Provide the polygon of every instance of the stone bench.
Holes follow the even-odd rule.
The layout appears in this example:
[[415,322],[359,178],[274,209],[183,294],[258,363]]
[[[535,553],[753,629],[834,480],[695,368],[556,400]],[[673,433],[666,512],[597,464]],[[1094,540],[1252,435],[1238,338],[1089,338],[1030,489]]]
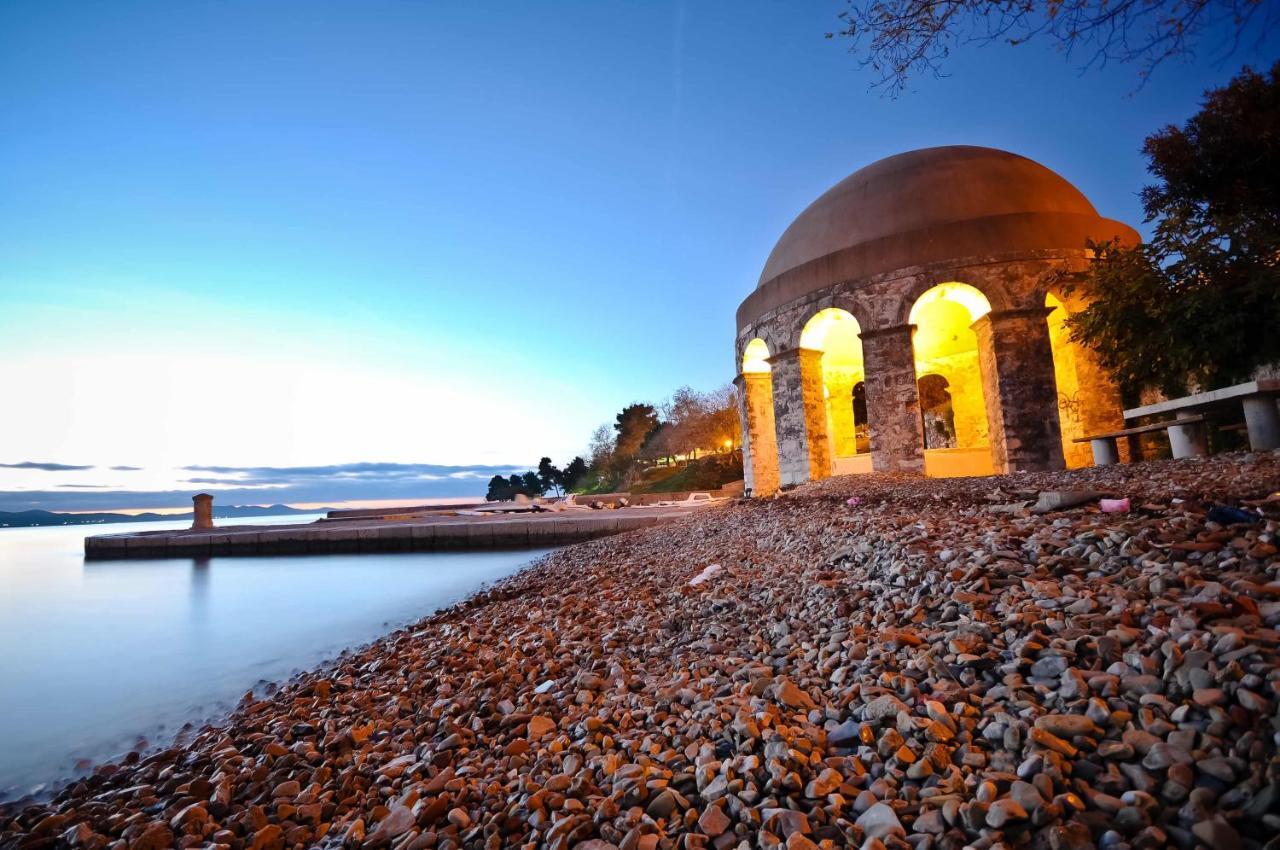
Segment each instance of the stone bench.
[[1235,420],[1241,411],[1251,450],[1264,451],[1280,448],[1280,411],[1277,407],[1277,399],[1280,395],[1280,379],[1260,379],[1235,385],[1150,404],[1123,411],[1126,421],[1147,416],[1157,416],[1170,413],[1180,416],[1194,414],[1211,414],[1220,419]]
[[1207,446],[1202,425],[1206,418],[1202,415],[1187,415],[1171,420],[1110,432],[1077,438],[1072,441],[1076,443],[1090,442],[1095,467],[1111,465],[1119,462],[1117,438],[1134,436],[1168,429],[1173,458],[1182,458],[1207,454]]

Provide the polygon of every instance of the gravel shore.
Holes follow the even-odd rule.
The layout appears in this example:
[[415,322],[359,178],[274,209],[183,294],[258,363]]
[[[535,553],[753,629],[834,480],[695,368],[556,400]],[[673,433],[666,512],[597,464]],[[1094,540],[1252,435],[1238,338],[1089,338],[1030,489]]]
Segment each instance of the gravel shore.
[[[268,699],[247,698],[223,727],[200,730],[184,745],[103,767],[46,803],[0,810],[0,848],[68,846],[138,850],[173,847],[615,848],[785,848],[1114,850],[1280,848],[1280,565],[1276,548],[1280,501],[1280,454],[1138,464],[1066,473],[944,480],[883,476],[837,478],[770,500],[707,510],[683,521],[564,549],[497,587],[290,682]],[[1129,512],[1107,513],[1079,490],[1129,498]]]

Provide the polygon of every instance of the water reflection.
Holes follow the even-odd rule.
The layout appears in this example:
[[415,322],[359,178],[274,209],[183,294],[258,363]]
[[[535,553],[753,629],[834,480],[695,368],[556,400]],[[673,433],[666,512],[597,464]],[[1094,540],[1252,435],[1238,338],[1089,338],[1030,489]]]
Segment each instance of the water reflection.
[[83,534],[159,527],[163,524],[132,524],[119,529],[103,526],[0,530],[0,730],[23,729],[23,735],[0,734],[0,794],[72,774],[77,759],[101,760],[128,750],[140,736],[160,744],[184,724],[222,716],[255,682],[278,680],[365,641],[465,597],[483,584],[510,574],[540,552],[415,553],[83,562]]
[[202,617],[206,609],[206,604],[209,585],[209,578],[211,558],[207,557],[192,558],[191,569],[191,596],[193,613],[199,613]]

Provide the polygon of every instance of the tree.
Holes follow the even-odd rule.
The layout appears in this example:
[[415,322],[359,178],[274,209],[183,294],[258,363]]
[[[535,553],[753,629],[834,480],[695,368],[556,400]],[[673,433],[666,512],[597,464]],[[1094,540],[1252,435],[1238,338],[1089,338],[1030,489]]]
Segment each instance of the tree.
[[633,403],[622,410],[615,418],[614,428],[617,433],[614,448],[613,466],[625,466],[638,455],[639,451],[652,432],[658,427],[659,421],[655,408],[651,404]]
[[563,494],[563,474],[559,468],[553,465],[550,458],[544,456],[540,460],[537,471],[537,475],[543,493],[553,490]]
[[706,406],[708,411],[704,427],[706,444],[718,450],[727,446],[731,449],[741,444],[741,419],[739,414],[737,390],[732,384],[728,384],[706,395]]
[[[1084,53],[1084,68],[1101,66],[1109,62],[1135,63],[1143,81],[1164,61],[1192,56],[1198,47],[1207,46],[1224,59],[1246,41],[1258,46],[1280,21],[1280,4],[1259,0],[848,0],[849,8],[840,15],[844,27],[836,34],[851,39],[851,51],[862,54],[862,62],[879,76],[878,83],[897,93],[905,87],[909,78],[921,72],[938,76],[951,51],[961,45],[1000,42],[1016,45],[1037,38],[1048,40],[1069,56]],[[1225,43],[1213,42],[1214,34],[1228,32]]]
[[496,475],[491,478],[486,495],[486,501],[509,501],[512,497],[512,492],[511,485],[507,478],[501,475]]
[[542,483],[537,473],[531,471],[523,474],[522,478],[523,486],[523,491],[526,496],[533,497],[542,496],[545,492],[542,486]]
[[1246,379],[1257,367],[1280,361],[1280,219],[1280,217],[1280,61],[1265,75],[1245,69],[1225,87],[1207,92],[1201,110],[1182,127],[1169,126],[1148,137],[1143,149],[1157,183],[1142,190],[1146,221],[1156,223],[1152,242],[1129,249],[1102,244],[1086,285],[1093,303],[1072,319],[1072,338],[1093,348],[1130,399],[1146,387],[1178,395],[1189,387],[1209,388]]
[[561,475],[563,491],[567,492],[573,490],[586,477],[588,470],[587,464],[581,456],[575,456],[564,468]]
[[600,424],[591,436],[588,447],[589,467],[594,470],[602,470],[611,466],[616,440],[615,431],[607,424]]

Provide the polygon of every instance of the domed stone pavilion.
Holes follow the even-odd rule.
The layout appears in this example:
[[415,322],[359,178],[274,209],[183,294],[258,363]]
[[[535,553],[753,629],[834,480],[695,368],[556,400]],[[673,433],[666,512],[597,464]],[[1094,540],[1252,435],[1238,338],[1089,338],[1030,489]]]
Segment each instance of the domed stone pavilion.
[[907,152],[875,162],[845,178],[798,215],[773,248],[756,287],[737,309],[736,359],[741,405],[746,483],[755,495],[835,474],[909,470],[934,475],[974,475],[1086,465],[1090,448],[1072,439],[1122,426],[1120,398],[1090,350],[1070,341],[1065,319],[1088,302],[1075,285],[1094,257],[1086,242],[1137,243],[1134,229],[1101,216],[1079,190],[1052,170],[1017,154],[981,147],[947,146]]

